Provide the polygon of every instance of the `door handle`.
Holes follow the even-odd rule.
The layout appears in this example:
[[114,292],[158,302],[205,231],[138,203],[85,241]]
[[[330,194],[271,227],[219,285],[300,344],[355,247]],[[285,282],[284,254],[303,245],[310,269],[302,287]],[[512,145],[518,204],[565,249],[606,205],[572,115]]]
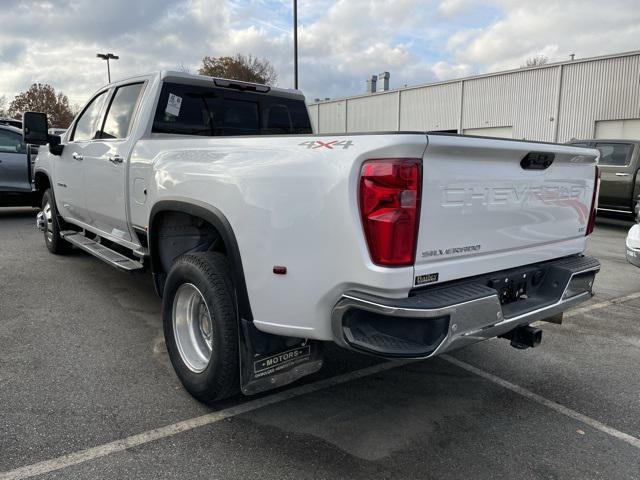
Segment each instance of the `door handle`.
[[84,159],[83,155],[79,154],[75,152],[72,155],[72,157],[74,160],[81,161]]
[[627,173],[615,173],[616,176],[621,177],[627,177],[630,175]]
[[123,163],[123,158],[118,155],[116,155],[112,157],[109,157],[109,161],[114,164],[119,164]]

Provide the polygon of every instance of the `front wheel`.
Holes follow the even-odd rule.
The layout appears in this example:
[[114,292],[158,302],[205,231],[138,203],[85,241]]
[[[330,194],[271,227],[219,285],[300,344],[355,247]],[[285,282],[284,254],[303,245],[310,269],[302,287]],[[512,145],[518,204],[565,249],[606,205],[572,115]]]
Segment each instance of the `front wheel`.
[[238,324],[235,303],[235,293],[228,259],[220,253],[206,252],[184,255],[175,261],[166,279],[163,296],[163,323],[165,339],[170,359],[179,378],[187,390],[196,398],[205,403],[211,403],[235,395],[239,390]]
[[58,254],[68,253],[73,247],[60,236],[60,228],[57,215],[57,211],[51,188],[44,192],[42,199],[42,211],[44,223],[44,236],[46,247],[51,253]]

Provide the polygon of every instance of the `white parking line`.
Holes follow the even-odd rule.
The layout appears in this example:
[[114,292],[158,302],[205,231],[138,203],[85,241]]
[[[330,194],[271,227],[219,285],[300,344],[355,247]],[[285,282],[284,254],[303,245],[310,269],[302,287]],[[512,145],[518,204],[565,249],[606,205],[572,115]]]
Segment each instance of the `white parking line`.
[[640,439],[611,427],[578,412],[546,398],[518,385],[512,383],[499,377],[445,354],[440,357],[452,364],[481,377],[539,404],[547,407],[561,414],[583,423],[599,431],[629,444],[634,447],[640,449]]
[[567,312],[564,316],[566,318],[572,317],[580,314],[592,311],[598,309],[605,308],[612,305],[621,303],[638,298],[640,298],[640,292],[635,292],[630,294],[623,296],[600,302],[573,309]]
[[48,473],[93,460],[115,453],[120,452],[151,442],[187,431],[215,423],[223,420],[307,394],[379,373],[412,362],[407,360],[382,363],[327,379],[293,388],[222,410],[165,426],[84,450],[75,452],[52,459],[0,473],[0,480],[18,480]]

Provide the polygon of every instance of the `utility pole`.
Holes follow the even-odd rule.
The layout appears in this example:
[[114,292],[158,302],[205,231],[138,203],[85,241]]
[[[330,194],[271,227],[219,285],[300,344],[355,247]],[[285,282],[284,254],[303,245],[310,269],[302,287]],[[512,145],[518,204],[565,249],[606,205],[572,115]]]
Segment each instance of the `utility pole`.
[[111,83],[110,72],[110,64],[109,62],[111,58],[111,60],[115,60],[119,59],[119,56],[117,56],[111,53],[101,54],[99,53],[95,56],[98,58],[102,58],[100,59],[106,60],[107,64],[108,76],[108,83]]
[[294,88],[298,90],[298,50],[297,27],[297,0],[293,0],[293,21],[294,33],[293,31],[294,37]]

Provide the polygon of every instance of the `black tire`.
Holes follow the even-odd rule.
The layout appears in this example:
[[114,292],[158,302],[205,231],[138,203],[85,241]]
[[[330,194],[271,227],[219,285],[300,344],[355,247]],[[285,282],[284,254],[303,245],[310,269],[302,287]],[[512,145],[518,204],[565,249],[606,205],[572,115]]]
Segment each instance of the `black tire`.
[[[239,372],[238,327],[236,308],[235,292],[228,259],[223,254],[212,252],[186,254],[175,261],[167,277],[164,288],[162,312],[164,333],[168,353],[177,375],[188,392],[202,402],[209,404],[237,394],[240,386]],[[209,361],[201,372],[194,371],[185,361],[178,347],[174,325],[174,306],[178,289],[185,284],[189,288],[189,284],[195,286],[206,304],[211,322],[211,351]]]
[[47,227],[44,233],[44,237],[46,246],[49,251],[54,254],[64,254],[70,252],[73,247],[60,236],[60,227],[58,219],[58,214],[52,190],[49,188],[44,193],[42,199],[42,210],[45,214],[45,218],[47,219]]

